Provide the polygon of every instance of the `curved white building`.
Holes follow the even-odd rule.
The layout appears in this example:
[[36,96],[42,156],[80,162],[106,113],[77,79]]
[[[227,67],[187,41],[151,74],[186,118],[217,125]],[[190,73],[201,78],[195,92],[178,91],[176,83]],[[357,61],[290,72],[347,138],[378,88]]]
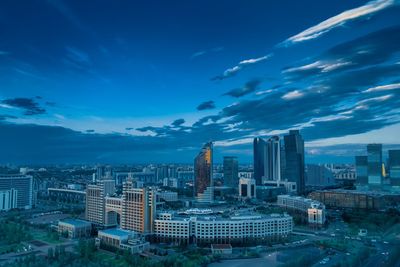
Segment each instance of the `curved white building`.
[[232,243],[236,244],[259,243],[282,240],[286,238],[292,231],[293,225],[292,217],[286,214],[275,214],[267,215],[255,214],[239,215],[226,218],[214,215],[206,216],[175,216],[175,214],[166,212],[168,213],[159,213],[154,223],[154,232],[157,239],[161,242],[192,243],[205,244],[215,244]]

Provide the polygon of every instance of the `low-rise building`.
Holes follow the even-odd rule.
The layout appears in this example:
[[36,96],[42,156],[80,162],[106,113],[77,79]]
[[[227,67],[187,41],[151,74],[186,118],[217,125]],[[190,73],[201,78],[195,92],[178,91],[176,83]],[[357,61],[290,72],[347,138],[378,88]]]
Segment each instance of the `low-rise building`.
[[113,229],[101,230],[98,232],[98,236],[96,239],[96,245],[103,248],[108,249],[115,249],[126,250],[133,254],[136,253],[140,253],[148,249],[151,243],[145,241],[143,237],[136,233],[132,231],[125,230],[114,228]]
[[193,215],[176,214],[171,212],[164,212],[158,214],[157,218],[154,223],[155,225],[155,236],[160,242],[191,243],[196,243],[201,245],[234,243],[237,244],[270,242],[283,240],[292,232],[293,224],[292,217],[287,214],[274,214],[266,215],[254,213],[237,213],[227,217],[215,214]]
[[325,215],[325,206],[321,203],[317,201],[311,199],[305,198],[298,196],[282,195],[277,196],[277,205],[286,209],[297,211],[301,213],[306,216],[309,224],[324,225],[326,220]]
[[71,239],[76,239],[81,238],[90,237],[92,229],[92,224],[89,222],[83,220],[73,219],[65,219],[67,220],[59,221],[58,226],[58,233],[62,236]]
[[384,192],[349,190],[337,189],[335,190],[322,190],[311,192],[308,197],[323,203],[330,208],[339,208],[362,209],[379,210],[398,205],[400,198],[400,194],[388,193]]

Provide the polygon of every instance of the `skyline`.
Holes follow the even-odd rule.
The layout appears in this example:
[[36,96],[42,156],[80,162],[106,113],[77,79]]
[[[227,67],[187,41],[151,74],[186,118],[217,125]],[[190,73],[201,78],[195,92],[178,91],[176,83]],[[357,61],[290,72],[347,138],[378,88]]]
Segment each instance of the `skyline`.
[[365,1],[348,1],[341,3],[312,1],[268,3],[262,0],[250,3],[221,1],[216,3],[209,1],[198,3],[178,1],[166,3],[157,1],[140,5],[132,2],[96,2],[96,12],[90,12],[94,4],[88,1],[29,1],[23,6],[12,1],[5,2],[0,13],[0,25],[4,38],[0,44],[0,145],[3,151],[0,163],[94,163],[191,162],[202,145],[210,140],[215,142],[215,162],[222,162],[222,156],[239,156],[239,162],[251,162],[253,138],[286,134],[289,129],[300,129],[306,145],[306,162],[354,162],[354,156],[362,154],[367,143],[384,143],[384,149],[400,147],[396,134],[400,129],[400,79],[400,45],[399,1],[389,0]]

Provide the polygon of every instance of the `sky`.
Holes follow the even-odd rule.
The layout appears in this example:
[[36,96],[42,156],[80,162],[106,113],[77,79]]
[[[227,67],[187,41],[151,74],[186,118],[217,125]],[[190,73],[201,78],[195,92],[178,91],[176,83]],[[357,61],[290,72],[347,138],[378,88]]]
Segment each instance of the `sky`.
[[383,143],[385,149],[400,148],[400,0],[348,1],[287,0],[273,1],[210,0],[198,1],[112,1],[47,0],[18,1],[8,0],[0,2],[0,163],[33,164],[76,163],[157,163],[174,162],[191,163],[203,144],[209,141],[215,141],[215,162],[221,162],[223,156],[238,156],[241,163],[252,162],[252,138],[257,137],[282,136],[292,129],[299,129],[306,142],[306,162],[352,162],[355,155],[365,154],[365,143]]

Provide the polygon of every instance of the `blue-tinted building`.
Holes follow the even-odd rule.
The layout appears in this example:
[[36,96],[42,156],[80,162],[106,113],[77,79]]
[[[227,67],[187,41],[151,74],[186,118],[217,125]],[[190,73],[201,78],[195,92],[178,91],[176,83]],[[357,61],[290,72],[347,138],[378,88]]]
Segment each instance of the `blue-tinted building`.
[[259,138],[254,138],[253,143],[253,162],[254,174],[254,178],[256,182],[256,185],[262,185],[262,177],[264,176],[265,166],[265,159],[266,143],[263,139]]
[[284,178],[291,182],[297,182],[297,190],[298,194],[303,194],[305,190],[305,168],[304,145],[304,140],[300,134],[299,130],[290,130],[288,135],[284,135],[285,157],[285,167]]
[[382,144],[369,144],[367,145],[368,163],[368,184],[371,186],[380,186],[382,183],[382,163],[383,165],[382,156]]
[[225,156],[223,162],[224,183],[224,185],[233,188],[237,188],[239,183],[238,172],[238,161],[237,157],[227,156]]
[[388,160],[389,168],[389,173],[390,177],[391,185],[396,186],[400,186],[400,150],[390,150],[388,151],[389,157],[389,162]]

